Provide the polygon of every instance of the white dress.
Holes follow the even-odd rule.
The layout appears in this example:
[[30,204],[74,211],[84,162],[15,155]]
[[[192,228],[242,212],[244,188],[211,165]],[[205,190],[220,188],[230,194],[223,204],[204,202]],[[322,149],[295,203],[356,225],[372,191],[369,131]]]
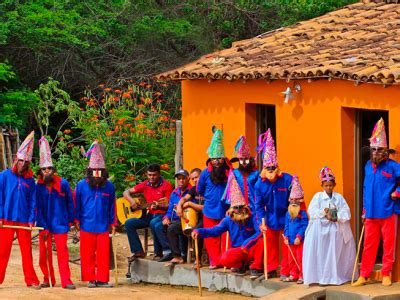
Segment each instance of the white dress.
[[[356,252],[355,243],[349,222],[351,215],[349,207],[341,194],[333,192],[331,199],[325,192],[318,192],[314,196],[309,206],[308,211],[310,219],[305,235],[303,253],[303,270],[304,284],[309,284],[313,283],[339,285],[351,280],[355,260]],[[337,209],[337,222],[332,222],[327,219],[325,215],[324,209],[334,205]],[[358,274],[355,274],[355,278],[358,278]]]

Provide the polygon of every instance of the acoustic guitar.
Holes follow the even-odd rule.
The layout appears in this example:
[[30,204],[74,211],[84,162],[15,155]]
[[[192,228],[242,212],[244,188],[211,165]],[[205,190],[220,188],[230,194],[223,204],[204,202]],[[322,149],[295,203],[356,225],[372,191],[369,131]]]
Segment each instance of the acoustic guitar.
[[[141,218],[149,206],[153,205],[151,204],[145,203],[143,198],[133,198],[138,206],[134,209],[132,208],[130,202],[123,197],[116,199],[116,207],[117,215],[119,222],[123,225],[124,225],[127,219],[134,218]],[[168,205],[168,199],[166,198],[162,198],[159,200],[154,202],[158,205],[164,205],[162,206]]]

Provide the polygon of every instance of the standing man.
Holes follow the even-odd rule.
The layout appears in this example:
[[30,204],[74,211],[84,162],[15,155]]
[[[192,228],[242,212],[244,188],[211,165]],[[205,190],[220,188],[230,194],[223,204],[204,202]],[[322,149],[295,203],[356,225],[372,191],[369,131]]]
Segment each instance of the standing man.
[[29,166],[32,158],[34,143],[34,132],[32,131],[26,138],[18,150],[17,157],[12,169],[8,169],[0,173],[0,284],[3,283],[14,237],[16,233],[21,252],[23,270],[26,286],[36,289],[40,289],[39,281],[33,266],[31,238],[31,230],[19,229],[3,228],[3,225],[28,226],[33,227],[36,220],[36,207],[35,184],[32,171]]
[[68,182],[55,174],[56,172],[52,162],[50,146],[46,138],[42,137],[39,141],[40,159],[38,177],[36,189],[36,199],[38,210],[38,218],[37,225],[46,229],[40,232],[39,239],[40,250],[39,263],[41,269],[44,275],[44,281],[41,285],[42,288],[50,287],[50,281],[49,277],[51,277],[52,286],[55,286],[55,281],[54,270],[52,260],[52,237],[54,236],[56,247],[58,264],[62,287],[68,289],[76,289],[71,279],[71,274],[69,266],[69,256],[67,243],[69,227],[74,224],[74,205],[71,190]]
[[[256,209],[257,221],[260,226],[261,231],[266,232],[267,238],[267,251],[268,255],[267,260],[268,277],[272,278],[277,276],[277,268],[279,264],[279,240],[282,235],[285,225],[285,219],[289,204],[289,199],[292,176],[282,172],[279,168],[274,142],[269,128],[266,133],[260,136],[259,141],[262,145],[259,145],[259,151],[264,151],[263,162],[263,169],[257,182],[255,187],[256,199]],[[285,280],[289,275],[288,252],[287,247],[282,241],[282,250],[281,271],[281,280]],[[262,227],[262,218],[266,219],[266,227]]]
[[[145,200],[149,206],[148,213],[138,219],[134,218],[128,219],[125,224],[132,255],[129,259],[131,262],[137,258],[142,258],[146,256],[143,250],[141,242],[137,233],[137,229],[147,228],[150,227],[152,232],[154,243],[154,260],[165,262],[171,260],[172,256],[164,226],[162,223],[162,219],[164,216],[168,207],[168,203],[173,187],[168,181],[161,177],[160,168],[159,164],[150,164],[147,169],[147,180],[144,181],[129,189],[124,191],[123,196],[130,202],[133,209],[137,208],[138,205],[131,196],[131,194],[138,193],[143,193]],[[159,204],[159,200],[164,200],[166,204]]]
[[[230,168],[229,160],[225,157],[225,153],[223,143],[223,134],[221,130],[217,129],[214,133],[210,146],[208,150],[209,161],[206,168],[201,173],[197,188],[200,196],[204,197],[203,220],[203,224],[204,228],[210,228],[216,226],[225,216],[226,211],[228,207],[221,199],[225,189]],[[226,233],[221,236],[209,237],[203,240],[209,256],[210,264],[209,269],[215,269],[222,266],[220,259],[225,247]]]
[[395,214],[395,203],[400,196],[400,190],[397,183],[400,178],[400,165],[392,159],[389,159],[387,142],[384,123],[382,117],[375,126],[370,139],[370,158],[365,167],[365,174],[363,190],[363,215],[365,230],[364,245],[360,270],[360,276],[353,286],[359,286],[364,285],[372,272],[381,238],[383,239],[383,247],[382,268],[381,273],[383,277],[382,281],[382,285],[387,286],[391,286],[391,274],[395,256],[395,242],[397,218]]
[[75,192],[76,196],[76,222],[75,226],[80,230],[80,245],[82,281],[88,281],[88,288],[103,287],[113,287],[109,283],[110,248],[109,229],[111,227],[112,233],[115,233],[116,220],[115,207],[115,187],[108,179],[108,173],[105,167],[104,155],[98,143],[94,142],[86,155],[91,157],[87,171],[87,178],[82,180],[77,184]]
[[[241,136],[237,142],[235,146],[235,153],[237,158],[239,162],[239,167],[233,170],[233,173],[236,179],[245,198],[247,204],[251,211],[255,214],[255,185],[259,177],[259,172],[256,166],[254,158],[250,153],[250,147],[249,147],[245,136]],[[230,160],[233,161],[234,159]]]

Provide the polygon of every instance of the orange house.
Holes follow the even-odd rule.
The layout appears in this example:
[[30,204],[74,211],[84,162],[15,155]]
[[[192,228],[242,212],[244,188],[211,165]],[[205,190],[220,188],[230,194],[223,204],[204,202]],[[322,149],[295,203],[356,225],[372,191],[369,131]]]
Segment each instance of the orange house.
[[[400,4],[376,0],[351,5],[320,17],[259,35],[254,38],[237,42],[230,48],[207,55],[192,63],[158,75],[157,80],[180,80],[182,84],[183,161],[185,168],[205,167],[206,151],[212,135],[211,128],[214,124],[223,128],[227,157],[231,155],[235,143],[240,135],[245,134],[253,149],[255,149],[258,135],[270,127],[275,138],[279,163],[283,171],[298,175],[305,191],[306,201],[310,201],[314,193],[321,190],[318,174],[320,169],[326,165],[332,168],[337,178],[336,190],[344,195],[353,213],[352,225],[357,241],[362,227],[361,221],[363,166],[369,158],[369,151],[362,151],[369,143],[368,139],[376,122],[382,116],[385,122],[390,147],[400,152]],[[400,265],[397,259],[394,270],[394,279],[399,281]]]

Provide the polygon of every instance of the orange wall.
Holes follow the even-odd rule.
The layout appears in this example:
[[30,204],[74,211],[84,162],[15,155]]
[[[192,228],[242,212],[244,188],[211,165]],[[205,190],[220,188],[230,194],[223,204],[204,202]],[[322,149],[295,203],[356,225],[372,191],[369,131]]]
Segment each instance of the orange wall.
[[[230,82],[223,80],[209,82],[205,80],[182,81],[183,116],[183,136],[184,166],[188,169],[195,167],[205,168],[206,152],[212,135],[210,126],[223,123],[226,155],[231,158],[234,145],[240,135],[247,134],[251,143],[255,146],[255,107],[250,104],[272,104],[276,106],[276,120],[278,159],[282,170],[299,176],[305,192],[307,202],[309,202],[314,193],[320,190],[318,175],[320,168],[328,164],[337,176],[337,191],[354,198],[354,186],[346,187],[344,180],[352,179],[354,175],[354,151],[347,149],[355,144],[347,145],[346,140],[353,138],[351,108],[344,112],[341,107],[370,109],[389,110],[390,147],[400,150],[400,87],[395,86],[384,88],[380,85],[366,84],[355,86],[352,82],[339,80],[328,81],[324,80],[309,82],[299,80],[302,90],[299,94],[294,93],[295,98],[284,104],[282,92],[289,86],[293,88],[293,82],[275,81],[268,83],[264,80],[244,82],[240,81]],[[351,203],[354,199],[348,199]]]

